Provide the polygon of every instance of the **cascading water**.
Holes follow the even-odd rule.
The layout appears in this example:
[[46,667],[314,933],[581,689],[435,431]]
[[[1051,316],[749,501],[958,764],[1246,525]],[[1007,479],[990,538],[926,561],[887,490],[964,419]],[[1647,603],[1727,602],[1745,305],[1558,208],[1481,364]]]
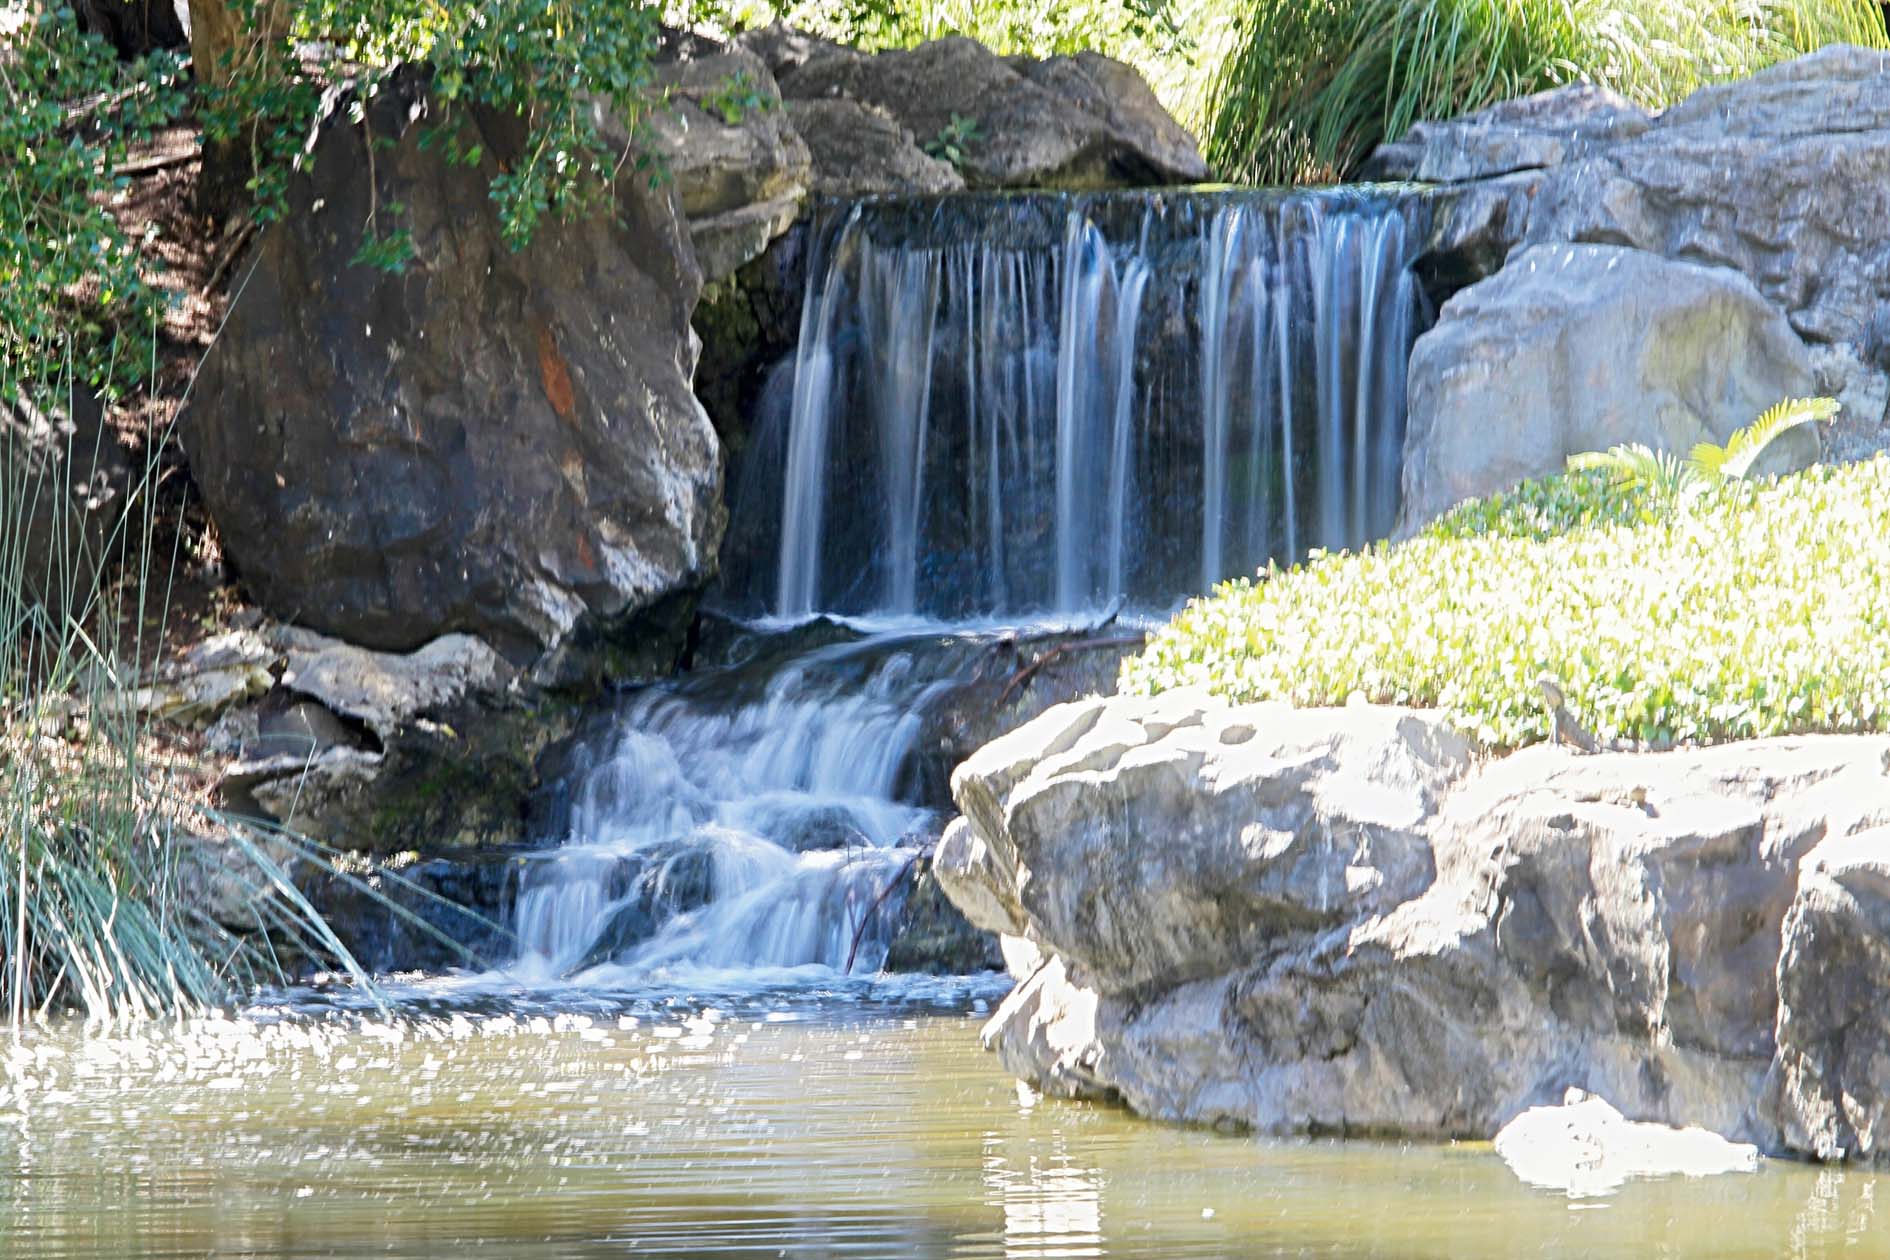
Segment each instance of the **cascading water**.
[[912,760],[925,713],[965,672],[966,656],[948,636],[890,631],[712,670],[629,694],[615,708],[607,738],[589,743],[560,788],[565,800],[564,843],[528,864],[521,877],[514,917],[522,953],[515,969],[534,981],[564,977],[608,962],[645,974],[736,967],[844,966],[857,951],[856,968],[878,969],[900,906],[880,897],[943,823],[937,812],[917,800]]
[[1347,192],[963,196],[865,203],[834,219],[817,241],[788,406],[775,407],[755,446],[773,456],[749,461],[743,495],[754,512],[734,550],[752,558],[729,596],[733,606],[793,618],[821,611],[965,616],[1073,615],[1118,601],[1156,611],[1219,580],[1319,548],[1355,547],[1388,532],[1396,519],[1407,357],[1424,319],[1422,292],[1408,266],[1422,241],[1423,203],[1413,197]]
[[939,622],[1072,617],[1116,603],[1155,613],[1214,581],[1319,547],[1355,546],[1389,531],[1397,512],[1406,361],[1425,314],[1409,264],[1422,236],[1422,203],[1391,194],[1190,192],[1171,194],[967,196],[860,203],[836,215],[816,237],[797,353],[771,379],[742,481],[721,600],[731,611],[795,622],[823,613],[925,621],[932,629],[881,634],[693,675],[627,696],[570,785],[565,843],[527,865],[515,903],[521,973],[542,980],[610,963],[643,976],[696,968],[842,966],[857,947],[864,969],[880,965],[900,906],[882,895],[937,832],[945,802],[923,799],[912,770],[923,713],[963,679],[969,632]]

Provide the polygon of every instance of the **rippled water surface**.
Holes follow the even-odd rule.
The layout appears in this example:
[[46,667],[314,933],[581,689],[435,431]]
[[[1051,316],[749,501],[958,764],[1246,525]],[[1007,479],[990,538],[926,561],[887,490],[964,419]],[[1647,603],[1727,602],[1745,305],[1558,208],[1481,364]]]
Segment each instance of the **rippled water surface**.
[[1262,1141],[1148,1125],[1114,1109],[1038,1099],[977,1047],[979,992],[948,984],[933,990],[825,992],[803,985],[792,997],[620,998],[493,1013],[441,1005],[400,1016],[273,1011],[135,1034],[41,1034],[7,1051],[0,1083],[0,1256],[537,1256],[1193,1257],[1307,1255],[1334,1257],[1890,1256],[1890,1179],[1772,1164],[1756,1176],[1633,1184],[1610,1199],[1577,1203],[1519,1185],[1487,1148]]

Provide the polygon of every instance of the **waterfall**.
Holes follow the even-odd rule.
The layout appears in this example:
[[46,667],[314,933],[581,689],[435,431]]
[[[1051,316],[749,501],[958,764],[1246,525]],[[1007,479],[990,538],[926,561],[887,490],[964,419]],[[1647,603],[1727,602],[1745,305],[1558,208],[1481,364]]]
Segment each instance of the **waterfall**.
[[[1321,547],[1355,547],[1388,531],[1397,515],[1407,356],[1427,314],[1408,263],[1422,238],[1422,204],[1393,194],[1213,192],[876,199],[845,208],[813,230],[797,351],[769,374],[735,499],[745,565],[719,595],[728,610],[808,623],[799,644],[625,694],[601,734],[577,742],[557,846],[527,860],[518,880],[513,922],[522,948],[513,972],[531,980],[626,971],[640,977],[776,968],[881,966],[900,913],[899,877],[937,835],[945,815],[938,768],[920,776],[924,719],[990,659],[991,635],[963,623],[1071,618],[1121,602],[1148,614],[1222,579]],[[860,637],[812,616],[892,617],[903,628]]]
[[737,523],[775,543],[774,583],[730,593],[734,605],[794,618],[815,612],[920,614],[934,617],[1076,615],[1120,601],[1155,612],[1221,579],[1301,557],[1309,548],[1357,547],[1387,532],[1397,516],[1406,362],[1426,313],[1409,265],[1423,239],[1423,202],[1393,194],[1343,190],[1301,193],[1042,194],[886,200],[855,205],[818,231],[786,418],[786,463],[746,469],[745,493],[759,480],[782,515]]

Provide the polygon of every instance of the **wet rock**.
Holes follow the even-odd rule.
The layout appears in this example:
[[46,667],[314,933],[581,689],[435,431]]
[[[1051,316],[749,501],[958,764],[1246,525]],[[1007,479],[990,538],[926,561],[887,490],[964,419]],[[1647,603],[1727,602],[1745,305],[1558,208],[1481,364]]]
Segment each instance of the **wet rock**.
[[[522,252],[502,242],[488,187],[519,139],[498,117],[467,117],[465,141],[484,146],[481,163],[460,167],[420,141],[427,100],[417,79],[402,76],[368,102],[366,128],[335,118],[321,129],[312,163],[290,181],[288,215],[262,238],[256,264],[196,385],[183,429],[194,475],[242,581],[272,613],[371,649],[408,652],[449,633],[475,633],[521,666],[595,634],[638,634],[638,619],[697,588],[711,572],[724,521],[719,442],[688,384],[696,355],[689,322],[701,281],[673,186],[653,191],[645,173],[625,171],[611,210],[572,224],[548,218]],[[411,235],[414,258],[400,275],[351,263],[376,206],[405,205],[398,227]]]
[[580,959],[565,970],[572,976],[600,965],[621,961],[653,936],[670,918],[702,908],[712,898],[714,885],[713,852],[708,846],[681,841],[652,848],[619,860],[606,889],[613,906]]
[[1106,628],[998,640],[989,645],[967,679],[944,695],[925,715],[925,727],[918,741],[921,779],[926,800],[949,800],[951,774],[956,767],[983,746],[1056,705],[1082,697],[1115,693],[1122,657],[1143,645],[1143,635]]
[[979,924],[1006,930],[1042,959],[987,1030],[1009,1067],[1062,1092],[1118,1096],[1149,1117],[1271,1131],[1489,1138],[1517,1115],[1577,1087],[1606,1096],[1630,1120],[1692,1126],[1775,1151],[1881,1158],[1881,1104],[1890,1068],[1869,993],[1887,983],[1881,837],[1890,819],[1889,739],[1811,736],[1665,753],[1584,755],[1544,746],[1484,764],[1434,715],[1362,706],[1305,711],[1177,693],[1064,705],[978,753],[953,780],[963,816],[939,850],[940,883]]
[[890,943],[884,965],[886,971],[951,975],[963,975],[1005,969],[996,936],[975,927],[944,893],[928,862],[919,862],[907,876],[909,883],[897,928]]
[[867,847],[871,842],[859,827],[850,811],[842,807],[829,806],[808,810],[797,810],[767,831],[768,838],[785,848],[798,853]]
[[1547,177],[1542,172],[1528,171],[1438,191],[1429,199],[1432,210],[1425,250],[1412,264],[1430,298],[1439,307],[1463,289],[1498,272],[1528,232],[1530,213]]
[[[1662,450],[1686,452],[1698,441],[1722,441],[1782,399],[1810,394],[1816,381],[1808,349],[1751,282],[1730,269],[1678,262],[1639,250],[1587,245],[1532,247],[1515,256],[1497,275],[1461,292],[1444,307],[1437,325],[1417,340],[1411,363],[1403,481],[1405,530],[1413,530],[1458,502],[1512,488],[1520,481],[1561,471],[1569,455],[1637,441]],[[1801,432],[1780,445],[1785,466],[1801,466],[1817,455],[1817,436]]]
[[951,132],[958,118],[973,120],[977,132],[964,143],[958,171],[972,188],[1029,187],[1088,188],[1198,182],[1209,174],[1190,136],[1169,117],[1133,69],[1094,54],[1036,62],[1002,59],[971,39],[954,37],[873,55],[811,41],[793,54],[774,53],[782,93],[791,100],[847,99],[884,112],[924,145]]
[[444,855],[398,854],[379,861],[345,864],[306,878],[308,899],[360,965],[371,973],[403,971],[486,970],[503,965],[516,954],[516,941],[506,922],[510,890],[516,879],[518,856],[501,848],[479,852]]

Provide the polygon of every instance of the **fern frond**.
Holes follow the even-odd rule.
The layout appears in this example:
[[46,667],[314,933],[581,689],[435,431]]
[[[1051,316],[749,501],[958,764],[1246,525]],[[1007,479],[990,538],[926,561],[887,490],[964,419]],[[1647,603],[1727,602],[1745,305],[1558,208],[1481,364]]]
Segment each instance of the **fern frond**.
[[1617,444],[1604,452],[1585,452],[1568,457],[1567,467],[1570,472],[1597,471],[1606,474],[1613,483],[1639,485],[1652,490],[1664,492],[1676,489],[1687,479],[1677,460],[1670,453],[1654,451],[1643,443]]
[[1839,413],[1840,405],[1835,398],[1786,399],[1766,411],[1757,420],[1735,432],[1723,447],[1706,442],[1694,446],[1689,459],[1690,465],[1704,476],[1743,479],[1749,476],[1754,465],[1773,441],[1791,430],[1810,424],[1830,421]]

